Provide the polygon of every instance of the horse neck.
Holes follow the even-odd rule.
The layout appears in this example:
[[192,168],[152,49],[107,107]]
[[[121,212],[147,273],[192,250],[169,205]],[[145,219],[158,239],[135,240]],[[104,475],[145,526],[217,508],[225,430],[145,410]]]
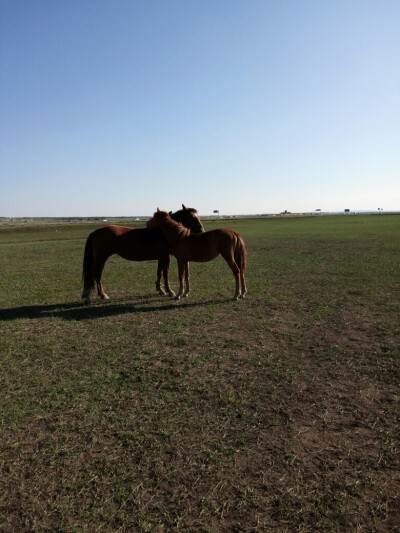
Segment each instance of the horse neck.
[[182,224],[170,218],[164,220],[160,226],[161,231],[163,232],[165,237],[170,244],[173,244],[182,239],[190,235],[191,233],[190,229],[185,228]]

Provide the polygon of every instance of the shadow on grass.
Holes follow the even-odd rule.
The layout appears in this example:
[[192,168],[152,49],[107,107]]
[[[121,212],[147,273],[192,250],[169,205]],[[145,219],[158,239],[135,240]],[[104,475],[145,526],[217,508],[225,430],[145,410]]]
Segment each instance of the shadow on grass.
[[24,318],[33,319],[49,317],[57,317],[66,320],[73,320],[78,321],[105,317],[109,317],[129,313],[141,313],[187,309],[231,302],[228,298],[193,303],[171,300],[170,299],[168,304],[155,305],[150,302],[147,306],[143,301],[136,303],[129,301],[119,300],[113,303],[107,302],[102,302],[89,305],[82,303],[70,303],[47,305],[27,306],[5,309],[0,309],[0,321],[9,321]]

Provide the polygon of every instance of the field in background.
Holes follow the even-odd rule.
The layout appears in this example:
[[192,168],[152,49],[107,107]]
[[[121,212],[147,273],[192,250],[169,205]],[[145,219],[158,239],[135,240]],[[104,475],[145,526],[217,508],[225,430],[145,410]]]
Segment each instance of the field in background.
[[[400,524],[399,435],[400,391],[399,352],[399,288],[400,216],[356,216],[225,220],[223,224],[243,234],[248,250],[248,295],[245,301],[232,302],[234,279],[223,260],[191,265],[191,295],[179,303],[155,293],[156,262],[132,263],[114,256],[107,262],[102,280],[111,300],[86,307],[80,302],[82,257],[86,237],[98,224],[49,224],[0,227],[0,531],[9,532],[224,532],[288,531],[309,532],[395,532]],[[172,260],[171,285],[177,289],[176,260]],[[218,227],[222,223],[206,221],[206,230]]]

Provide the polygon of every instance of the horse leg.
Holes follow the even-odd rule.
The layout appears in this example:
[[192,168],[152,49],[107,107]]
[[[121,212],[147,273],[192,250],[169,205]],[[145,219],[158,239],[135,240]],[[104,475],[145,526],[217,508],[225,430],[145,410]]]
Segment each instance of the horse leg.
[[183,294],[184,297],[187,297],[190,291],[190,284],[189,280],[190,276],[189,267],[189,262],[186,262],[185,267],[184,275],[185,279],[185,291]]
[[174,297],[175,293],[171,288],[169,284],[169,270],[171,257],[169,254],[163,261],[163,274],[165,290],[170,297]]
[[236,243],[234,253],[234,257],[235,261],[239,268],[240,274],[240,279],[241,289],[240,298],[244,298],[247,291],[246,286],[245,280],[246,264],[246,248],[244,242],[242,238],[239,234],[235,233],[236,239]]
[[[93,262],[92,269],[93,278],[96,282],[98,295],[104,300],[108,300],[109,298],[105,292],[101,281],[101,277],[105,262],[105,260],[100,261],[96,258]],[[82,297],[85,301],[86,304],[91,304],[91,300],[90,295],[92,287],[85,283],[83,292]]]
[[104,300],[109,300],[109,296],[105,293],[101,280],[102,273],[106,259],[105,260],[101,259],[101,260],[97,259],[94,264],[93,267],[94,276],[97,286],[97,291],[100,298]]
[[87,304],[91,304],[91,300],[90,296],[93,288],[94,282],[91,281],[93,280],[85,277],[84,282],[84,288],[82,294],[82,298],[85,302]]
[[157,272],[157,274],[156,289],[160,295],[164,295],[166,294],[162,286],[161,285],[161,277],[164,270],[163,262],[160,258],[158,261]]
[[100,279],[97,281],[97,279],[96,279],[98,294],[101,299],[105,300],[109,300],[109,296],[106,294],[103,288],[103,286]]
[[233,252],[229,253],[222,253],[221,251],[221,254],[231,269],[235,278],[236,286],[235,294],[233,298],[234,301],[237,301],[241,295],[240,290],[240,270],[233,256]]
[[92,288],[90,287],[84,286],[83,292],[82,294],[82,298],[85,302],[87,304],[91,304],[91,300],[90,295]]
[[241,287],[241,291],[240,298],[245,298],[245,293],[246,295],[247,290],[246,286],[244,273],[242,269],[240,269],[240,275]]
[[183,284],[183,280],[186,268],[186,261],[178,260],[178,267],[179,287],[179,291],[177,295],[176,294],[175,299],[179,300],[184,293]]

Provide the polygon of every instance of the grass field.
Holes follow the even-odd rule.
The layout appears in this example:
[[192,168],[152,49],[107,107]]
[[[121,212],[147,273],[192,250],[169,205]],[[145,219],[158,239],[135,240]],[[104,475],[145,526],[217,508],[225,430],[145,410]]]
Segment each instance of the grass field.
[[[248,249],[247,298],[233,303],[234,279],[223,260],[191,265],[191,295],[179,303],[155,293],[156,263],[133,263],[114,256],[106,264],[103,281],[111,301],[85,306],[80,302],[83,249],[86,237],[98,224],[50,224],[0,227],[0,531],[5,533],[62,532],[391,532],[400,531],[400,455],[399,288],[400,216],[346,216],[301,218],[247,219],[205,223],[206,230],[223,225],[242,233]],[[171,287],[177,288],[176,260],[171,266]]]

